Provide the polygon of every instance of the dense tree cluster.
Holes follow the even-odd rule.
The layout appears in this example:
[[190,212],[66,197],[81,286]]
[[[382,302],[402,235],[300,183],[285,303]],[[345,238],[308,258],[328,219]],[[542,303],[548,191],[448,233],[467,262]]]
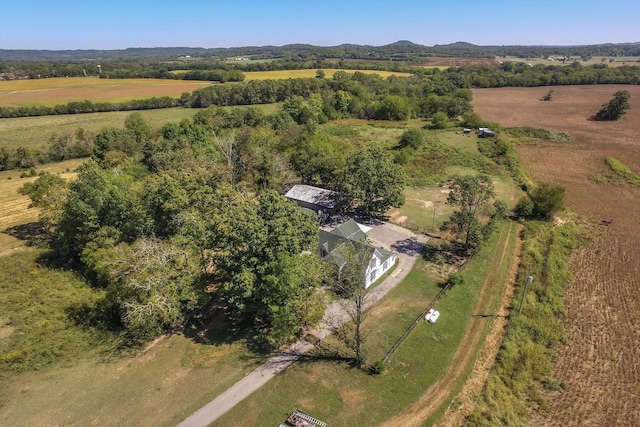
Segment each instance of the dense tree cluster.
[[138,61],[146,61],[153,60],[162,62],[193,59],[200,61],[215,58],[251,57],[257,59],[287,58],[302,61],[338,58],[368,60],[402,60],[413,61],[434,56],[456,56],[479,57],[512,56],[523,58],[545,58],[551,56],[576,56],[580,57],[605,56],[617,57],[624,56],[640,56],[640,43],[632,43],[568,46],[480,46],[464,42],[459,42],[443,45],[426,46],[403,40],[382,46],[346,44],[330,47],[323,47],[304,44],[292,44],[281,46],[255,46],[224,48],[200,48],[178,47],[148,48],[130,48],[122,50],[73,50],[55,51],[33,50],[0,50],[0,58],[9,61],[51,61],[84,62],[88,60],[113,61],[133,60]]
[[263,342],[274,346],[321,319],[323,298],[317,287],[331,277],[318,257],[300,254],[315,250],[317,235],[316,217],[302,211],[278,193],[285,184],[302,180],[336,189],[349,188],[349,206],[375,215],[390,205],[399,205],[404,180],[400,169],[378,149],[346,150],[342,141],[317,128],[325,106],[321,93],[314,93],[306,98],[294,95],[286,100],[279,111],[268,117],[255,108],[225,110],[215,106],[200,111],[192,118],[169,124],[152,131],[139,112],[127,116],[123,128],[106,128],[94,135],[79,130],[74,134],[52,135],[58,158],[68,158],[81,148],[92,155],[77,171],[78,178],[69,183],[47,173],[21,189],[43,213],[43,221],[53,234],[51,246],[57,259],[78,269],[107,290],[104,301],[97,308],[106,324],[124,329],[132,340],[146,339],[182,325],[191,312],[201,310],[213,297],[226,307],[231,321],[254,328]]
[[523,62],[514,63],[508,61],[503,63],[499,67],[481,66],[474,66],[452,67],[443,72],[457,87],[466,88],[515,87],[529,87],[567,85],[614,84],[640,84],[640,66],[636,65],[632,66],[626,65],[618,67],[608,67],[606,63],[586,66],[574,61],[570,66],[536,64],[532,66]]

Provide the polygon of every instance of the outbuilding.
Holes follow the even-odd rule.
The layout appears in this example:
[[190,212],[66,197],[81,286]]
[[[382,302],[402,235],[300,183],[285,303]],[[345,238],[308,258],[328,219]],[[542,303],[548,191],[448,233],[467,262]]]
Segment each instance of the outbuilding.
[[336,193],[330,190],[303,184],[296,184],[288,190],[284,196],[293,201],[303,208],[309,209],[317,213],[321,213],[332,214],[335,210],[336,206],[335,197]]

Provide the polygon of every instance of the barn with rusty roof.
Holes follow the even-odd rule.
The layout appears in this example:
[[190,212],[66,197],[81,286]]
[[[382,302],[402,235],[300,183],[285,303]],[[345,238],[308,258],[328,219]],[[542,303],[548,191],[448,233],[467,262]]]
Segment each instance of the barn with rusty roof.
[[295,184],[284,196],[297,203],[301,207],[309,209],[317,213],[333,213],[336,206],[335,197],[336,193],[330,190],[303,184]]

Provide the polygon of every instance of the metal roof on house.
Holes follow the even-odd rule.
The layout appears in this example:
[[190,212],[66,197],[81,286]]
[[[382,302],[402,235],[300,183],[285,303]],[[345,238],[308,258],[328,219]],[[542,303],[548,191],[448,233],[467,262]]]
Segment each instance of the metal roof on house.
[[335,192],[325,189],[308,185],[300,184],[295,184],[284,196],[290,199],[297,200],[308,203],[312,203],[332,210],[335,206],[335,202],[333,199]]
[[373,251],[372,255],[375,256],[382,262],[392,257],[393,253],[382,248],[376,248],[370,245],[367,241],[367,237],[362,228],[369,232],[371,228],[358,223],[352,219],[349,220],[330,232],[322,230],[319,231],[319,246],[326,252],[325,259],[333,259],[338,266],[342,266],[345,262],[344,258],[340,252],[339,246],[346,241],[354,242],[361,250],[365,249]]
[[363,229],[353,218],[348,220],[331,231],[331,233],[342,237],[347,239],[352,240],[359,242],[365,241],[367,237],[366,232],[372,229],[370,227],[362,226],[367,228]]

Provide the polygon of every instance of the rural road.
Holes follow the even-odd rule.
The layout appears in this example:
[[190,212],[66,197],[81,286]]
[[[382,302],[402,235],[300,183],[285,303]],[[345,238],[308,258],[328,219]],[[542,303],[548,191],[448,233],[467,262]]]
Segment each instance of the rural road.
[[[205,427],[232,408],[237,404],[300,358],[304,354],[312,349],[313,345],[304,340],[299,340],[287,350],[273,357],[232,386],[179,424],[179,427]],[[406,277],[411,270],[422,249],[429,237],[417,235],[407,229],[388,223],[380,224],[367,224],[373,228],[368,234],[372,244],[377,247],[381,246],[398,254],[398,264],[394,272],[375,288],[370,294],[369,305],[377,302]],[[324,324],[331,322],[334,326],[337,314],[343,309],[339,301],[335,301],[326,311]],[[310,332],[317,337],[324,337],[331,333],[328,326],[321,329]]]

